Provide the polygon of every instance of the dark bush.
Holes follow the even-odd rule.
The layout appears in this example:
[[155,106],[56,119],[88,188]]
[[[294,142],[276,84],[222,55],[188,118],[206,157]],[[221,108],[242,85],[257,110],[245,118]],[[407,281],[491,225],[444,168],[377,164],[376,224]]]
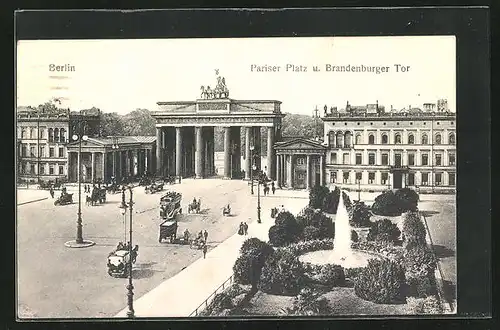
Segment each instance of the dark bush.
[[402,212],[409,211],[416,211],[417,209],[418,202],[419,198],[418,194],[413,190],[409,188],[403,188],[396,190],[395,195],[401,202],[402,210]]
[[422,276],[407,278],[408,292],[408,296],[419,298],[424,298],[435,295],[437,294],[437,290],[435,277],[432,273],[426,276]]
[[369,207],[365,203],[361,201],[362,202],[355,201],[349,209],[350,223],[351,227],[370,227],[372,223],[371,223],[370,219],[372,214]]
[[270,227],[269,232],[269,243],[274,246],[283,246],[289,243],[288,236],[285,228],[281,226],[274,225]]
[[336,186],[335,189],[327,194],[325,198],[322,206],[322,210],[328,213],[335,214],[336,214],[338,206],[340,199],[340,189]]
[[301,263],[295,255],[285,250],[275,250],[266,261],[262,270],[258,286],[260,290],[266,293],[282,295],[296,295],[299,291],[304,282],[304,270]]
[[331,287],[337,286],[341,286],[345,284],[345,278],[344,269],[340,265],[330,264],[327,264],[318,266],[313,272],[310,277],[313,282]]
[[321,234],[319,229],[313,226],[308,226],[304,228],[303,235],[304,240],[311,240],[320,239]]
[[331,219],[322,212],[317,210],[306,208],[298,215],[296,220],[298,224],[299,228],[305,228],[309,226],[313,226],[319,230],[319,235],[317,238],[321,239],[326,238],[332,238],[334,235],[334,225]]
[[405,295],[405,277],[403,268],[395,262],[388,260],[370,259],[368,264],[354,279],[354,290],[356,295],[363,299],[377,303],[392,303],[404,301]]
[[314,187],[310,189],[309,194],[309,206],[314,209],[322,209],[325,199],[329,192],[329,188],[319,185],[315,185]]
[[298,240],[301,234],[301,230],[300,226],[294,216],[289,212],[282,212],[277,215],[275,222],[276,224],[269,229],[269,243],[275,246],[282,246],[294,242]]
[[247,284],[251,284],[256,283],[255,280],[254,259],[253,255],[242,254],[238,257],[233,266],[233,273],[235,282],[246,285]]
[[351,241],[353,242],[357,242],[359,241],[359,237],[356,231],[355,230],[351,230]]
[[399,229],[396,224],[393,224],[391,220],[387,219],[383,219],[375,222],[370,229],[367,236],[367,240],[370,241],[388,242],[392,243],[398,240],[401,233]]
[[216,295],[208,307],[203,314],[215,316],[220,314],[223,310],[232,309],[236,307],[233,303],[233,298],[241,294],[247,293],[244,289],[237,284],[233,284],[232,286],[225,291],[220,293]]
[[354,268],[345,268],[344,270],[345,278],[348,278],[353,279],[359,275],[364,268],[365,267],[356,267]]
[[324,239],[320,240],[316,240],[302,241],[288,246],[282,249],[287,251],[295,255],[301,255],[310,252],[321,250],[329,250],[333,249],[333,239]]
[[273,248],[268,244],[256,238],[250,238],[243,243],[240,250],[241,254],[236,261],[233,267],[233,272],[236,283],[257,285],[257,283],[260,277],[260,273],[265,261],[269,255],[273,252]]
[[287,316],[302,316],[325,315],[330,314],[328,302],[326,298],[322,297],[322,293],[309,288],[305,288],[300,291],[298,296],[294,299],[292,307],[285,310]]
[[410,211],[403,214],[403,233],[405,245],[422,245],[422,246],[426,245],[426,231],[425,226],[417,212],[412,212]]
[[404,252],[403,257],[403,262],[405,271],[407,278],[416,277],[428,276],[429,274],[433,274],[437,266],[437,260],[434,254],[427,246],[415,245],[407,245]]
[[258,255],[262,253],[268,254],[272,253],[273,248],[267,243],[257,238],[253,237],[246,240],[245,240],[240,249],[240,253],[243,254],[256,254]]

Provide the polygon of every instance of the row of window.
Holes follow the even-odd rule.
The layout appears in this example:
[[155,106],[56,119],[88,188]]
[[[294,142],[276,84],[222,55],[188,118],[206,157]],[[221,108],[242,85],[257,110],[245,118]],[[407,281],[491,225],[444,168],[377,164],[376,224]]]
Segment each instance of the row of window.
[[[348,148],[352,148],[351,133],[349,132],[343,133],[330,131],[329,136],[329,145],[334,146]],[[434,144],[438,145],[442,144],[442,137],[441,133],[436,133],[434,137]],[[399,133],[394,133],[394,144],[402,144],[402,135]],[[426,133],[422,133],[420,142],[425,145],[429,144],[429,138]],[[456,141],[455,140],[455,133],[449,133],[448,138],[448,144],[454,145]],[[384,133],[381,136],[381,144],[389,144],[389,138],[388,134]],[[355,144],[363,144],[362,134],[358,133],[355,137]],[[415,137],[412,133],[408,133],[408,139],[407,144],[415,144]],[[375,135],[371,132],[368,137],[368,144],[375,144]]]
[[[64,175],[64,166],[62,165],[43,163],[38,164],[39,168],[40,175],[46,175],[44,174],[53,175],[57,174],[60,175]],[[21,174],[37,174],[36,170],[37,164],[29,164],[29,166],[27,166],[27,164],[23,162],[21,165]],[[46,172],[46,171],[48,167],[48,172]]]
[[[330,183],[336,183],[351,184],[361,182],[363,177],[362,172],[355,172],[355,182],[351,182],[350,172],[346,171],[342,171],[342,182],[338,182],[337,177],[337,172],[333,171],[330,174]],[[385,172],[381,172],[380,181],[376,182],[375,176],[375,172],[368,172],[368,184],[372,184],[389,185],[389,173]],[[422,186],[429,186],[430,173],[424,173],[421,173],[420,184]],[[443,173],[434,173],[434,185],[439,186],[443,185]],[[407,186],[415,186],[415,173],[407,173]],[[448,173],[448,186],[456,186],[456,180],[455,173]]]
[[[356,153],[355,158],[355,165],[378,165],[376,161],[376,153],[368,153],[368,164],[363,164],[363,158],[361,153]],[[407,166],[416,166],[416,155],[413,153],[408,153],[407,157]],[[422,153],[421,156],[420,166],[429,166],[429,154],[426,153]],[[434,166],[443,166],[443,154],[435,154]],[[402,153],[395,153],[394,158],[394,166],[402,166]],[[454,153],[448,153],[448,166],[455,166],[456,162],[456,158]],[[381,153],[381,165],[389,165],[389,153]],[[342,164],[349,165],[350,163],[350,153],[344,153],[343,155]],[[338,164],[337,159],[337,153],[331,153],[330,158],[330,164]]]
[[[57,157],[62,158],[66,157],[65,148],[60,146],[57,150],[58,152],[58,156],[55,155],[56,148],[54,147],[49,147],[48,150],[48,156],[46,152],[46,148],[43,144],[39,146],[40,150],[40,157],[52,157],[50,158]],[[29,155],[28,152],[28,145],[26,144],[22,144],[21,149],[21,156],[24,157],[37,157],[36,149],[36,145],[30,145],[29,148]]]
[[[46,129],[44,128],[39,128],[39,139],[45,139],[47,138],[49,142],[61,142],[63,143],[67,141],[66,134],[66,129],[62,128],[50,128],[47,130],[48,136],[45,135]],[[21,139],[37,139],[36,128],[32,127],[31,128],[21,127]],[[27,136],[29,131],[29,137]]]

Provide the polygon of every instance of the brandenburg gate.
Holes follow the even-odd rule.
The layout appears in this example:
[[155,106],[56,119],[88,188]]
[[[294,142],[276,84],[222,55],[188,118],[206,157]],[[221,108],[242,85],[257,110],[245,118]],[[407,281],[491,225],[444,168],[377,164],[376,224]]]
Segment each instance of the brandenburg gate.
[[[245,178],[249,180],[250,170],[254,166],[262,170],[261,157],[261,127],[267,127],[267,163],[264,167],[268,176],[272,179],[276,180],[276,157],[274,149],[274,143],[281,140],[281,123],[283,115],[280,110],[281,101],[267,100],[236,100],[229,98],[229,92],[225,84],[225,78],[217,76],[217,86],[213,89],[202,86],[200,99],[193,101],[158,102],[159,111],[151,112],[156,121],[156,151],[158,175],[170,175],[180,177],[206,178],[215,175],[214,139],[216,126],[223,128],[224,138],[224,167],[223,176],[228,179],[233,178],[235,173],[245,172]],[[245,149],[244,168],[241,168],[241,128],[244,128]]]

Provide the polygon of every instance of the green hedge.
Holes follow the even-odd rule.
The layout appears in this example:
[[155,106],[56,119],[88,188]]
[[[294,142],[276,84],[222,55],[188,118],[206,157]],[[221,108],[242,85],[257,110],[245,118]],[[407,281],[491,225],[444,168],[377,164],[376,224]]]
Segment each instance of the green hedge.
[[369,207],[365,203],[361,201],[354,201],[348,211],[349,211],[350,222],[349,222],[352,227],[370,227],[372,223],[370,220],[372,214]]
[[302,234],[300,225],[298,223],[293,214],[287,211],[281,212],[276,216],[275,225],[269,229],[269,243],[274,246],[283,246],[294,242],[298,240]]
[[393,243],[399,240],[401,233],[399,229],[396,224],[392,223],[392,221],[388,219],[381,219],[372,224],[367,236],[367,241],[379,241],[384,242]]
[[423,246],[426,245],[426,229],[424,224],[420,217],[418,212],[409,211],[403,214],[403,235],[405,244],[414,245],[419,245]]
[[416,211],[418,203],[418,194],[414,191],[408,188],[404,188],[396,191],[388,190],[376,197],[374,202],[372,206],[372,212],[379,215],[386,216],[395,216],[399,215],[404,212],[409,211]]
[[[319,210],[314,209],[307,207],[297,215],[296,220],[298,224],[299,228],[301,232],[300,236],[304,239],[315,239],[334,238],[334,225],[331,219]],[[317,228],[319,232],[317,237],[311,237],[312,229],[308,229],[307,236],[305,229],[308,227],[313,227]]]
[[266,293],[281,295],[296,295],[300,290],[304,282],[304,269],[301,262],[298,260],[297,256],[283,249],[280,249],[273,252],[266,261],[262,270],[258,286],[260,290]]
[[240,249],[240,255],[233,266],[233,272],[236,283],[245,284],[249,284],[256,286],[260,277],[261,270],[268,256],[273,253],[273,248],[268,244],[256,238],[250,238],[245,241]]

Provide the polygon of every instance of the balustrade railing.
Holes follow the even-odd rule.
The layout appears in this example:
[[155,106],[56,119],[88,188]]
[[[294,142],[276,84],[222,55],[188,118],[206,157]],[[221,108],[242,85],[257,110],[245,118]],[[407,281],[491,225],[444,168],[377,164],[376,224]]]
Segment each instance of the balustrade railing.
[[234,275],[232,275],[227,279],[206,298],[189,316],[190,317],[195,317],[199,315],[199,313],[206,309],[210,306],[211,302],[208,301],[213,300],[213,299],[216,295],[222,292],[230,286],[234,281]]

